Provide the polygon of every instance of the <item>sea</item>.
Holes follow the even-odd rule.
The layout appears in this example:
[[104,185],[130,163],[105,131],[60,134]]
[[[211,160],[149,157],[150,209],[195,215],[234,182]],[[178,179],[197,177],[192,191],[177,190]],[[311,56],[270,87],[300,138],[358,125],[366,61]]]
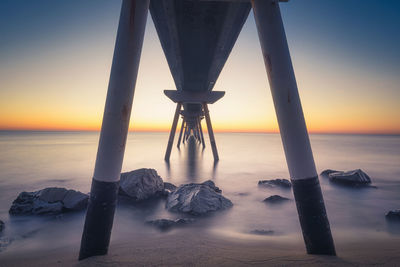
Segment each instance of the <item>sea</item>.
[[[220,159],[215,164],[207,134],[205,149],[195,142],[187,142],[178,149],[175,142],[169,165],[163,160],[169,133],[129,132],[122,171],[126,172],[141,168],[155,168],[164,181],[178,185],[188,183],[198,183],[211,180],[222,190],[222,194],[233,202],[232,209],[196,219],[195,223],[185,228],[203,234],[210,234],[222,238],[244,240],[273,240],[283,242],[304,244],[292,191],[279,188],[263,188],[258,186],[258,180],[281,178],[290,179],[279,134],[251,133],[215,133]],[[0,220],[5,221],[5,229],[0,236],[0,256],[18,252],[44,251],[59,248],[73,248],[78,252],[86,212],[70,213],[59,216],[10,216],[8,211],[14,199],[23,191],[34,191],[49,187],[63,187],[89,193],[96,156],[99,132],[58,132],[0,131]],[[400,209],[400,136],[386,135],[311,134],[310,138],[318,172],[328,169],[343,170],[362,169],[372,178],[372,186],[363,188],[351,188],[335,185],[323,176],[320,181],[333,236],[337,247],[348,242],[400,241],[400,224],[387,221],[384,216],[389,210]],[[149,235],[173,235],[182,229],[177,228],[163,232],[147,224],[145,221],[164,218],[171,219],[183,218],[185,215],[168,212],[165,208],[165,199],[136,203],[125,203],[118,206],[115,216],[111,243],[127,241],[134,242]],[[262,201],[272,195],[280,195],[291,200],[279,205],[268,205]],[[267,235],[255,235],[254,230],[264,231]]]

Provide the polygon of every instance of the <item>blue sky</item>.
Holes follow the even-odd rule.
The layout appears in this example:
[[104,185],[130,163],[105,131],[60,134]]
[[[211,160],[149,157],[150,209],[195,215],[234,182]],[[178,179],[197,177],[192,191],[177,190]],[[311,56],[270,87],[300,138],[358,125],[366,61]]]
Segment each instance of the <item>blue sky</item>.
[[[280,4],[296,74],[309,128],[319,131],[347,130],[353,121],[359,122],[352,131],[359,127],[360,131],[374,132],[374,124],[377,132],[384,132],[390,128],[392,132],[400,132],[400,85],[400,0],[338,0],[332,1],[310,0],[293,0]],[[66,99],[66,106],[60,109],[61,119],[70,127],[74,123],[65,113],[87,114],[87,123],[100,124],[121,2],[105,0],[34,0],[1,0],[0,8],[0,98],[8,102],[1,105],[0,112],[10,117],[16,114],[13,120],[21,123],[9,126],[10,121],[0,119],[0,124],[5,128],[24,124],[24,111],[12,109],[25,106],[27,114],[30,109],[36,111],[35,116],[45,116],[53,107],[46,104],[60,98]],[[262,129],[267,131],[276,129],[276,122],[268,90],[264,91],[268,87],[253,16],[251,12],[216,87],[228,90],[226,100],[215,106],[215,120],[222,130],[244,127]],[[152,23],[149,16],[137,88],[140,97],[134,109],[141,110],[158,92],[162,98],[161,90],[174,86]],[[135,111],[138,125],[150,125],[150,119],[156,124],[168,126],[174,109],[166,99],[160,99],[155,103],[169,112],[155,112],[149,117]],[[239,85],[250,83],[254,91],[246,91],[249,95],[248,115],[243,116],[236,111],[228,113],[223,111],[238,103],[240,89],[231,80],[239,72],[243,80]],[[154,61],[159,61],[159,78],[154,82]],[[89,99],[91,107],[87,107],[87,101],[73,98],[78,92]],[[327,100],[341,103],[337,108],[320,103]],[[66,85],[60,87],[58,95],[50,91],[61,83]],[[243,73],[248,67],[256,69],[255,73]],[[253,122],[245,124],[246,116],[254,118]],[[266,98],[264,102],[254,105],[258,100]],[[54,119],[49,118],[48,123],[50,128]],[[70,90],[69,95],[64,95],[63,90]],[[33,127],[36,119],[26,126]],[[86,123],[83,118],[79,125]],[[99,93],[93,98],[95,90]],[[371,107],[363,107],[363,103]]]

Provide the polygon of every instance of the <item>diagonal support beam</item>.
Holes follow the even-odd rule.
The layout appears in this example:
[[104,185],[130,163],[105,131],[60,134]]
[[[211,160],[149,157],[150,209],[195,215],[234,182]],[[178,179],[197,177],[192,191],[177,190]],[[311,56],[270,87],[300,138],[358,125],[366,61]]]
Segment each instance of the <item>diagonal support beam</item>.
[[123,0],[122,5],[109,83],[96,161],[89,200],[81,242],[79,260],[93,256],[107,254],[118,194],[120,174],[125,148],[134,93],[148,12],[149,0]]
[[180,144],[182,139],[182,136],[185,125],[185,120],[186,119],[182,118],[182,122],[180,130],[180,134],[178,140],[177,146],[178,150],[180,148]]
[[209,106],[205,103],[203,103],[203,108],[207,126],[211,146],[214,158],[214,161],[218,161],[219,159],[217,148],[214,135],[210,117],[208,107]]
[[300,222],[306,247],[309,254],[321,254],[332,255],[336,254],[332,236],[315,165],[308,134],[303,113],[295,77],[285,33],[278,2],[274,0],[252,0],[252,4],[260,42],[276,112],[287,163],[293,185],[293,189]]
[[165,155],[165,161],[169,161],[172,148],[176,130],[178,121],[179,120],[179,116],[181,109],[182,104],[179,102],[178,101],[177,105],[173,121],[170,134],[166,152]]
[[205,147],[205,144],[203,132],[201,124],[201,120],[199,117],[198,121],[200,134],[201,138],[201,142],[204,150]]

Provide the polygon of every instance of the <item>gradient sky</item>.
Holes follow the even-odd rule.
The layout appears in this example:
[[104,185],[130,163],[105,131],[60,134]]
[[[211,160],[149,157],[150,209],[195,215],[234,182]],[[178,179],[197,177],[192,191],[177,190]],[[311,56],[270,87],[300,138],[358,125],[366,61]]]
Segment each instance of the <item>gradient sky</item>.
[[[101,122],[110,70],[121,2],[116,0],[0,0],[0,129],[53,129],[60,130],[99,129]],[[281,3],[281,9],[307,124],[310,132],[375,133],[400,134],[400,0],[338,0],[332,1],[310,0],[292,0],[287,3]],[[253,16],[251,12],[249,17],[217,82],[214,90],[226,90],[226,96],[210,108],[214,129],[222,131],[278,131],[277,123]],[[172,122],[175,105],[163,95],[162,89],[176,89],[152,21],[149,14],[136,89],[131,120],[131,130],[168,130]]]

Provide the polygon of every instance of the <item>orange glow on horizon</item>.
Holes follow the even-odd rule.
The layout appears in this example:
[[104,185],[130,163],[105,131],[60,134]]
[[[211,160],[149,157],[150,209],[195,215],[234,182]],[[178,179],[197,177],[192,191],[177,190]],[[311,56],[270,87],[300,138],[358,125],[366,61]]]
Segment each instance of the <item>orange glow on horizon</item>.
[[[41,124],[43,125],[26,124],[0,125],[0,131],[79,131],[98,132],[101,128],[99,124],[89,124],[85,125],[73,124]],[[308,127],[309,134],[367,134],[400,135],[400,129],[375,129],[372,127],[357,128],[333,127],[328,128],[326,127]],[[214,132],[219,133],[279,133],[279,129],[276,127],[252,127],[226,126],[213,125]],[[170,132],[170,126],[164,125],[157,125],[140,124],[136,125],[131,125],[128,132]],[[204,133],[207,133],[207,129],[205,125],[202,125]],[[178,127],[177,131],[179,134],[180,127]]]

